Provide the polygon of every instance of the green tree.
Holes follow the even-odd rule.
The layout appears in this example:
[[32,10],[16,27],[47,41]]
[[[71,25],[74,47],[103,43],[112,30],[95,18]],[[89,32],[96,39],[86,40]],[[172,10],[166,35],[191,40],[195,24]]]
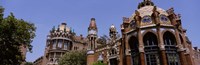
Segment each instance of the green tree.
[[107,64],[100,62],[102,61],[96,61],[98,62],[94,62],[93,65],[107,65]]
[[25,62],[25,64],[23,65],[33,65],[33,63],[31,62]]
[[20,50],[20,46],[24,45],[25,47],[26,45],[27,50],[30,51],[32,50],[32,46],[31,43],[33,39],[35,36],[35,30],[36,28],[33,23],[30,23],[25,21],[21,19],[16,19],[14,15],[13,14],[12,12],[8,17],[4,18],[3,19],[3,14],[4,8],[0,6],[0,52],[1,50],[0,55],[0,64],[3,65],[18,65],[22,63],[22,62],[26,60],[25,59],[22,55],[22,54]]
[[70,52],[66,52],[59,60],[58,65],[86,65],[86,51],[68,51]]

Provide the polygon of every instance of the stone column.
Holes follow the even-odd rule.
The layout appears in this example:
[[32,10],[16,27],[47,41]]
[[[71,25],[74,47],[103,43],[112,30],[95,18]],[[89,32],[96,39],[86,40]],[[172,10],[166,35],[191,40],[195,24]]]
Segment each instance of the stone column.
[[125,53],[124,54],[125,50],[125,45],[126,35],[124,34],[124,30],[125,29],[121,30],[122,34],[122,42],[120,46],[119,45],[120,49],[119,47],[120,51],[120,55],[119,53],[120,56],[120,60],[119,65],[125,65],[125,57],[124,59]]
[[62,47],[60,48],[64,49],[65,40],[63,39]]
[[193,65],[191,56],[190,55],[191,53],[188,46],[187,45],[187,41],[186,43],[187,39],[186,41],[186,35],[185,37],[186,30],[183,31],[184,34],[182,36],[183,41],[183,45],[186,50],[185,57],[186,57],[186,61],[189,61],[187,62],[188,64],[189,65]]
[[131,65],[132,60],[131,59],[131,55],[129,51],[130,50],[129,45],[129,41],[128,43],[129,38],[128,40],[126,33],[125,35],[125,53],[126,57],[125,55],[126,59],[126,65]]
[[178,29],[175,28],[175,36],[177,43],[178,51],[180,59],[180,61],[181,65],[187,65],[187,63],[186,59],[184,55],[184,51],[183,46],[181,43],[179,35],[179,33]]
[[144,55],[145,57],[144,50],[143,37],[141,33],[141,29],[138,29],[138,35],[139,47],[140,59],[140,63],[141,65],[145,65],[145,58]]
[[[56,39],[56,45],[55,49],[57,49],[58,45],[58,39]],[[55,44],[55,43],[54,42],[54,44]]]
[[158,41],[158,45],[160,49],[161,57],[161,65],[167,65],[167,60],[166,55],[165,46],[163,40],[163,35],[162,35],[160,30],[160,26],[157,27]]

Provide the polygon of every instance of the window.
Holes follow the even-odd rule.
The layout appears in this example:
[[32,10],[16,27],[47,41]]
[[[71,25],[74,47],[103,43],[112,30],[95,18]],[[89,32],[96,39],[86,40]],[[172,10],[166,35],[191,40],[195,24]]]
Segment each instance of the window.
[[133,19],[130,24],[131,27],[135,27],[136,25],[136,23]]
[[166,53],[168,65],[180,65],[179,58],[178,54],[176,50],[177,50],[176,46],[176,42],[175,37],[172,33],[168,32],[165,32],[163,37],[164,39],[164,41]]
[[138,39],[136,37],[132,36],[131,38],[130,36],[129,42],[129,46],[131,50],[131,51],[130,54],[131,52],[132,61],[132,65],[140,65],[140,59],[139,50],[139,46]]
[[144,16],[142,19],[143,24],[144,23],[148,23],[152,21],[151,17],[149,16]]
[[146,65],[160,65],[160,61],[159,54],[158,55],[159,49],[156,35],[152,33],[149,32],[145,34],[143,38],[144,46],[145,55]]
[[62,44],[63,42],[60,38],[58,41],[58,47],[61,48],[62,48]]
[[53,46],[53,49],[56,49],[56,40],[53,40],[53,44],[52,42]]
[[160,20],[163,22],[168,22],[169,21],[168,17],[162,14],[160,16]]
[[64,46],[64,50],[67,50],[68,46],[68,42],[66,41],[65,40]]

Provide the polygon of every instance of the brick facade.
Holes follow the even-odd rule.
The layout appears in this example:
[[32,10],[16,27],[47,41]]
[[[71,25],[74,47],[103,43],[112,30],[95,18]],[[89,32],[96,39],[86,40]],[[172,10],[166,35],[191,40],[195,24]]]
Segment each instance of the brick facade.
[[[64,52],[76,50],[87,50],[87,65],[91,65],[95,62],[100,61],[107,64],[108,65],[199,65],[200,63],[200,56],[199,49],[195,48],[193,48],[191,43],[186,34],[186,30],[182,27],[180,16],[180,15],[175,13],[173,8],[171,8],[167,10],[165,10],[154,5],[154,3],[149,0],[144,0],[143,2],[139,3],[138,8],[133,14],[131,17],[127,18],[128,17],[123,17],[123,21],[121,25],[121,36],[118,36],[118,33],[114,25],[111,25],[110,29],[109,30],[109,36],[107,41],[103,43],[98,42],[99,38],[97,34],[98,32],[97,24],[96,23],[95,18],[91,18],[90,23],[88,29],[88,33],[87,37],[83,37],[82,35],[78,36],[74,34],[69,27],[66,26],[66,23],[62,23],[57,29],[53,28],[47,38],[47,42],[45,50],[45,53],[42,59],[37,60],[33,63],[42,63],[42,65],[50,65],[54,64],[58,65],[56,59],[61,58],[64,53]],[[68,43],[66,50],[65,47],[65,43]],[[61,41],[62,43],[61,48],[59,44]],[[34,64],[37,65],[39,64]]]

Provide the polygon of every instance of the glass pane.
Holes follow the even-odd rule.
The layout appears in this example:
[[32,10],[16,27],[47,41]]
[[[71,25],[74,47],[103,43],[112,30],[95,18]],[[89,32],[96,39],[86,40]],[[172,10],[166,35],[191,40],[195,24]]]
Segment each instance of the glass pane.
[[56,49],[56,40],[53,40],[53,49]]
[[58,40],[58,47],[61,48],[62,48],[62,40]]

